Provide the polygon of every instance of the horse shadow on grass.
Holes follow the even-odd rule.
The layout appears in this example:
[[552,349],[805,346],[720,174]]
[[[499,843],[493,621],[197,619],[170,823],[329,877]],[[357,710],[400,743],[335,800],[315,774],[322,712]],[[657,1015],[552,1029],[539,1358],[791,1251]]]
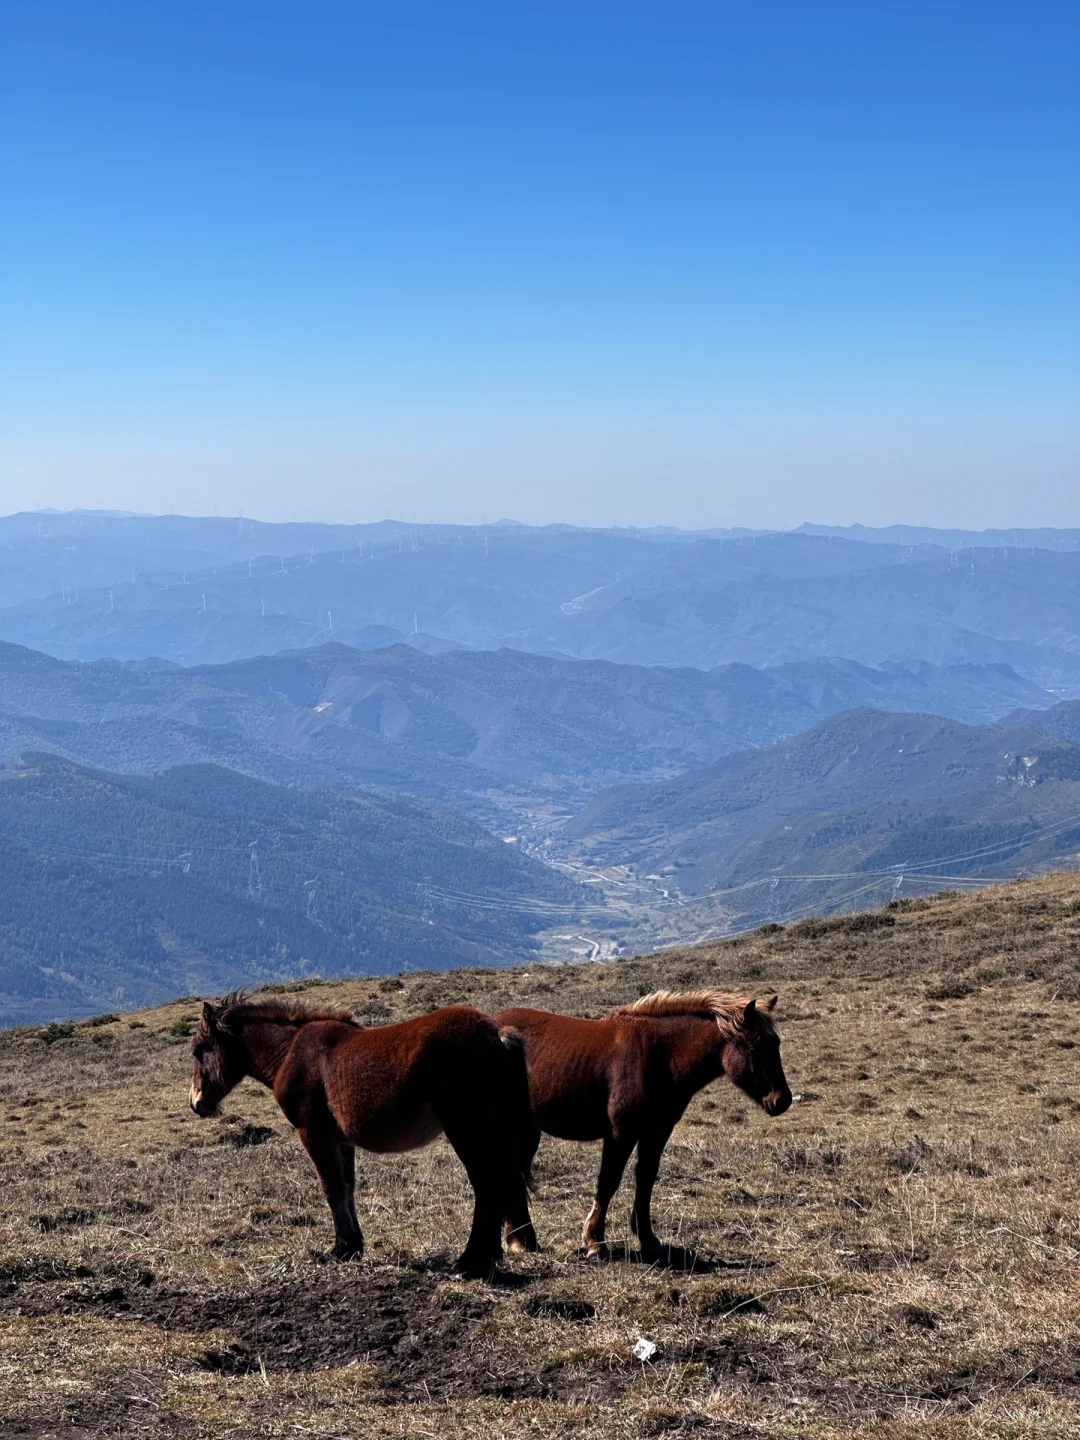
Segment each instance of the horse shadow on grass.
[[583,1248],[576,1253],[593,1264],[623,1263],[685,1274],[705,1274],[735,1270],[760,1270],[772,1268],[777,1262],[754,1257],[730,1259],[704,1254],[689,1247],[674,1245],[663,1245],[658,1251],[645,1253],[625,1243],[608,1245],[606,1253],[601,1256],[589,1255]]
[[[591,1254],[581,1247],[574,1252],[574,1258],[592,1265],[627,1264],[687,1275],[702,1275],[728,1271],[753,1271],[773,1268],[777,1261],[753,1256],[730,1259],[702,1253],[689,1247],[665,1244],[659,1251],[646,1254],[626,1243],[610,1244],[603,1255]],[[534,1255],[529,1270],[522,1272],[499,1266],[486,1281],[490,1286],[512,1291],[526,1288],[537,1282],[551,1279],[560,1269],[554,1258],[547,1263]],[[446,1251],[422,1256],[400,1253],[389,1263],[399,1270],[440,1280],[449,1280],[455,1277],[453,1258]],[[334,1267],[340,1263],[327,1253],[311,1251],[311,1258],[318,1264]]]
[[[449,1253],[436,1253],[428,1256],[399,1255],[394,1263],[401,1270],[419,1275],[430,1276],[437,1280],[449,1280],[455,1277],[454,1263]],[[534,1264],[527,1273],[523,1273],[505,1268],[504,1261],[488,1278],[486,1283],[493,1287],[512,1291],[522,1289],[540,1280],[550,1279],[556,1272],[554,1265]]]

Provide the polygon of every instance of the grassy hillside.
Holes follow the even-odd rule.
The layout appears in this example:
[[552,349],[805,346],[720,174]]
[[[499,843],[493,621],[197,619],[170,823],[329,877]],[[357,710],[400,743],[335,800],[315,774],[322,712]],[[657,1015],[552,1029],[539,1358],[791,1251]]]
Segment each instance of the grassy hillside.
[[[1080,875],[1066,874],[752,935],[745,939],[611,965],[427,974],[316,987],[312,997],[348,1001],[375,1025],[461,999],[492,1009],[512,1001],[595,1015],[661,985],[779,989],[778,1023],[797,1104],[771,1122],[721,1081],[696,1099],[671,1141],[657,1188],[660,1233],[699,1252],[695,1272],[583,1261],[577,1247],[597,1163],[597,1147],[543,1142],[535,1207],[544,1253],[510,1260],[505,1284],[454,1283],[447,1270],[466,1221],[466,1185],[443,1142],[414,1155],[361,1158],[358,1202],[370,1249],[362,1266],[325,1266],[329,1220],[307,1159],[265,1092],[245,1082],[216,1121],[198,1121],[185,1109],[194,1000],[143,1013],[0,1035],[5,1144],[0,1156],[0,1413],[11,1436],[325,1436],[603,1440],[690,1433],[736,1440],[1021,1440],[1071,1440],[1080,1430],[1080,1236],[1074,1203],[1080,1159]],[[613,1207],[613,1240],[625,1243],[626,1193]],[[659,1347],[648,1364],[630,1354],[639,1336]]]
[[574,906],[581,893],[573,883],[455,813],[410,800],[344,789],[288,790],[209,765],[179,768],[155,777],[123,776],[85,769],[50,756],[28,756],[0,771],[0,1020],[77,1015],[103,1008],[162,1000],[186,991],[299,974],[373,974],[413,967],[440,969],[463,963],[500,963],[532,952],[536,931],[549,923],[546,905]]

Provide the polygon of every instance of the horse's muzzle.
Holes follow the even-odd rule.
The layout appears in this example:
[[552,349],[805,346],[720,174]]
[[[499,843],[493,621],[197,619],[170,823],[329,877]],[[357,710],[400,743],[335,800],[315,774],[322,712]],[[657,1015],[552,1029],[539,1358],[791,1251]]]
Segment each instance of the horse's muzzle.
[[792,1095],[789,1088],[784,1090],[772,1091],[762,1097],[761,1102],[762,1107],[770,1117],[776,1117],[786,1112],[792,1104]]
[[201,1118],[205,1118],[213,1114],[215,1107],[207,1103],[203,1096],[202,1092],[192,1085],[189,1094],[189,1103],[192,1111]]

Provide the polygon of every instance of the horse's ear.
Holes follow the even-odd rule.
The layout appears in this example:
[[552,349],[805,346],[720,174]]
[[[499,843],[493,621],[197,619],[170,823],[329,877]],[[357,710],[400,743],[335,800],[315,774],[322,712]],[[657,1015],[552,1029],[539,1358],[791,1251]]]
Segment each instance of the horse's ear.
[[761,1003],[761,1008],[768,1012],[772,1012],[774,1010],[778,1000],[778,995],[774,993]]
[[202,1012],[202,1021],[208,1033],[216,1033],[217,1029],[217,1016],[213,1006],[208,1002],[204,1002]]
[[744,1008],[743,1015],[743,1025],[746,1027],[752,1027],[757,1021],[757,1013],[756,1000],[751,998]]

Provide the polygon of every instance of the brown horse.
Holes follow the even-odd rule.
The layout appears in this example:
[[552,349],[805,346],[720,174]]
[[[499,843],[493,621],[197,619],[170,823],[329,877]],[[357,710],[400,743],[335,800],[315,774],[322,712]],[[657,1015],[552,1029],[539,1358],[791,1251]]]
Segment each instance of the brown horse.
[[[583,1240],[589,1255],[604,1256],[606,1212],[632,1152],[637,1145],[636,1190],[630,1223],[646,1259],[665,1253],[654,1231],[650,1214],[652,1192],[665,1144],[694,1094],[723,1073],[772,1117],[788,1110],[792,1098],[781,1063],[779,1038],[770,1016],[777,997],[760,1002],[707,990],[684,993],[658,991],[599,1020],[580,1019],[528,1008],[505,1009],[494,1017],[498,1025],[524,1040],[534,1126],[527,1158],[530,1165],[543,1132],[572,1141],[604,1141],[594,1203],[584,1228]],[[511,1210],[506,1239],[511,1248],[519,1248],[518,1236],[532,1235],[526,1201],[524,1210]]]
[[[235,992],[218,1005],[204,1004],[201,1023],[192,1038],[193,1072],[189,1104],[198,1116],[210,1116],[243,1076],[250,1076],[271,1088],[288,1121],[294,1126],[319,1175],[335,1223],[334,1259],[360,1258],[364,1243],[356,1215],[354,1146],[389,1154],[425,1146],[443,1132],[466,1168],[476,1199],[469,1242],[454,1268],[462,1275],[486,1277],[500,1258],[503,1216],[528,1214],[526,1191],[530,1124],[527,1085],[521,1043],[475,1009],[458,1005],[401,1023],[366,1029],[345,1010],[275,1000],[251,1001]],[[519,1248],[536,1248],[531,1228],[519,1229]]]

